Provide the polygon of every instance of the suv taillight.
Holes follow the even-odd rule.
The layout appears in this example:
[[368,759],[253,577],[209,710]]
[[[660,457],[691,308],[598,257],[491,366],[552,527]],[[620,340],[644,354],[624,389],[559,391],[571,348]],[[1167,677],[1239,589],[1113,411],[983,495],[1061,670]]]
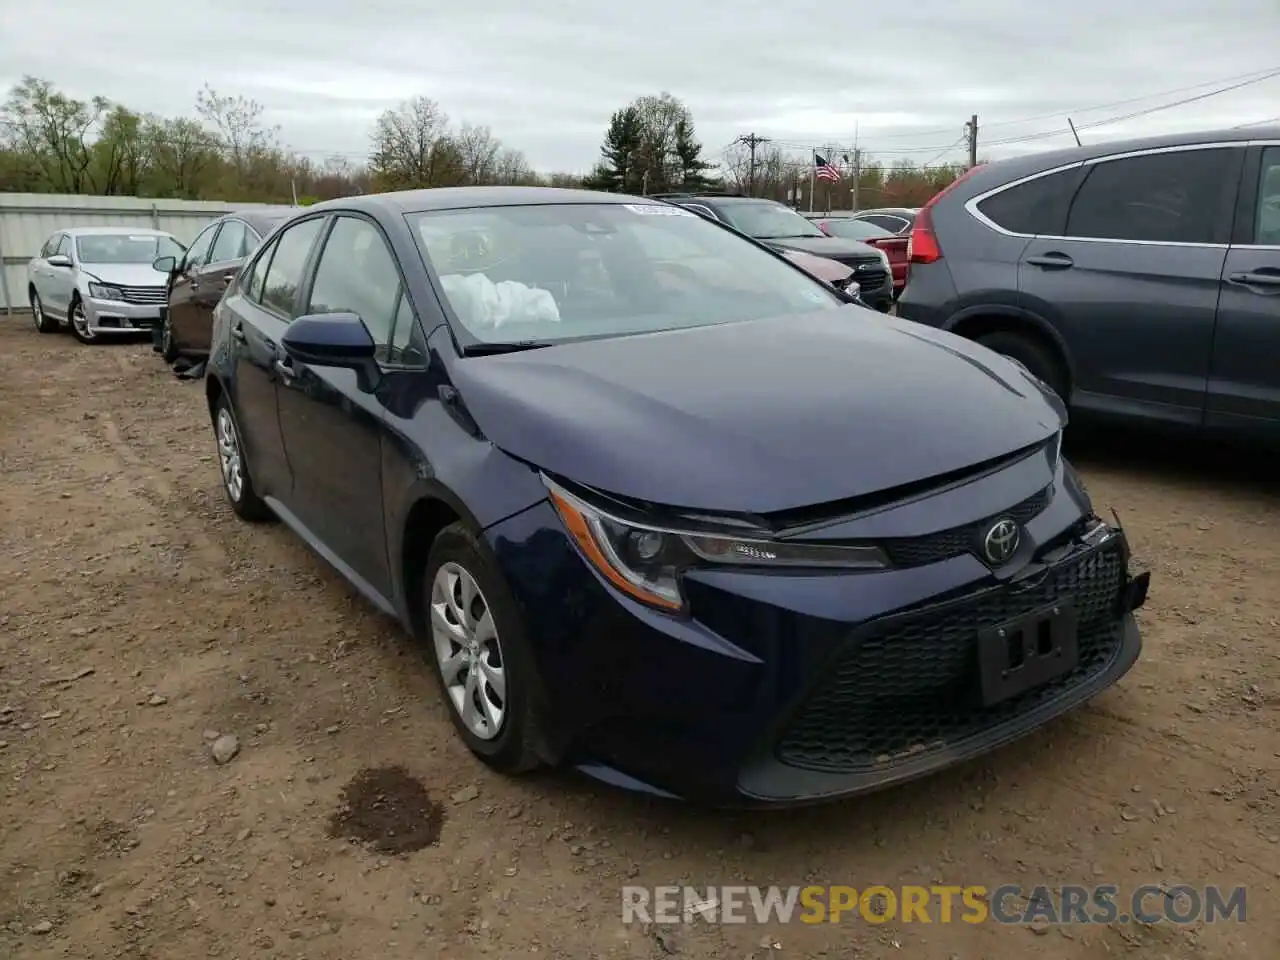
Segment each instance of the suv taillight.
[[914,222],[908,243],[908,259],[910,263],[931,263],[944,258],[932,224],[931,208],[945,195],[982,167],[978,165],[971,168],[932,197],[919,212]]

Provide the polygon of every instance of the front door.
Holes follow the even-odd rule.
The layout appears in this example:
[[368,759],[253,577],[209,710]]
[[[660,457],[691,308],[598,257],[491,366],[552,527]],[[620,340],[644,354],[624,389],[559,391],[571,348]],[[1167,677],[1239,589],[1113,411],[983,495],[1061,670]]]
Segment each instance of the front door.
[[[75,267],[69,264],[64,266],[51,266],[46,263],[48,270],[46,278],[47,295],[42,297],[47,307],[52,309],[57,317],[69,317],[70,304],[75,288]],[[73,263],[76,259],[73,241],[70,235],[62,234],[55,254],[66,258]]]
[[172,327],[175,342],[181,351],[190,356],[201,356],[207,354],[211,337],[213,311],[237,273],[243,258],[250,249],[247,224],[237,218],[223,221],[204,263],[194,268],[188,303],[180,322]]
[[1280,434],[1280,146],[1251,148],[1242,184],[1234,240],[1223,270],[1209,394],[1207,422],[1213,426]]
[[[355,574],[384,598],[392,595],[384,520],[381,475],[382,406],[375,394],[360,390],[354,370],[295,364],[291,377],[281,379],[280,424],[294,482],[288,503],[303,524]],[[353,215],[338,214],[324,243],[302,313],[352,312],[362,318],[379,347],[378,361],[384,362],[403,287],[394,257],[381,231],[372,221]]]
[[1243,149],[1217,148],[1155,152],[1085,164],[1083,179],[1067,212],[1064,236],[1035,236],[1025,247],[1019,265],[1019,293],[1026,305],[1047,315],[1071,346],[1075,363],[1072,403],[1082,409],[1150,418],[1198,426],[1203,420],[1220,278],[1225,257]]
[[325,219],[317,217],[290,226],[258,256],[227,303],[233,359],[232,398],[251,475],[257,494],[288,502],[291,486],[290,466],[285,454],[278,413],[280,338],[295,313],[295,304],[312,250]]
[[215,221],[198,234],[176,267],[170,278],[167,307],[167,323],[175,343],[182,345],[189,337],[189,331],[198,324],[201,313],[200,300],[201,296],[200,271],[206,262],[216,235],[221,225],[221,221]]

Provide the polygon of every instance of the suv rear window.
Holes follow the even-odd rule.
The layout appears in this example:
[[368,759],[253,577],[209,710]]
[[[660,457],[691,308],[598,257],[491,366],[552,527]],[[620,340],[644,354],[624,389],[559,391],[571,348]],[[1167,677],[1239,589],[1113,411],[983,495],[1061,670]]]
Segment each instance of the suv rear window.
[[977,205],[980,212],[1003,229],[1019,234],[1060,235],[1064,232],[1071,200],[1081,177],[1081,168],[1075,168],[1043,176],[1004,190],[982,201]]

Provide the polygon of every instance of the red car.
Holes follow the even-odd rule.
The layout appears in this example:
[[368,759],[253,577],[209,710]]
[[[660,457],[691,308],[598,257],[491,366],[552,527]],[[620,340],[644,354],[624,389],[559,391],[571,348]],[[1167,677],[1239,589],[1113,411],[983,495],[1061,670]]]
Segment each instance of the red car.
[[888,257],[891,269],[895,299],[900,295],[907,282],[908,258],[907,252],[909,236],[894,233],[867,221],[844,216],[829,216],[813,217],[815,224],[825,233],[830,236],[859,241],[883,250]]

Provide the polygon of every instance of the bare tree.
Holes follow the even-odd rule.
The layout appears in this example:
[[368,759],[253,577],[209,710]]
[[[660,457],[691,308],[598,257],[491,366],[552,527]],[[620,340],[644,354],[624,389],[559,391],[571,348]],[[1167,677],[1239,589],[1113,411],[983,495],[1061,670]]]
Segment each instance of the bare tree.
[[106,98],[96,97],[89,101],[79,101],[60,93],[49,82],[28,75],[13,87],[8,98],[0,109],[0,128],[4,129],[9,143],[25,154],[57,192],[80,193],[92,187],[89,169],[93,159],[91,149],[93,134],[110,105]]
[[379,184],[390,189],[405,189],[448,185],[461,180],[461,164],[456,144],[449,135],[449,121],[447,115],[434,100],[423,95],[404,102],[397,108],[385,111],[377,118],[372,136],[370,170]]
[[492,133],[488,126],[475,126],[465,123],[453,138],[461,166],[464,182],[468,184],[484,184],[494,182],[497,162],[501,151],[501,143]]
[[262,120],[264,108],[258,101],[238,95],[220,95],[207,83],[198,95],[196,107],[198,114],[214,131],[237,171],[243,173],[251,160],[258,155],[272,151],[277,145],[278,128],[264,126]]

